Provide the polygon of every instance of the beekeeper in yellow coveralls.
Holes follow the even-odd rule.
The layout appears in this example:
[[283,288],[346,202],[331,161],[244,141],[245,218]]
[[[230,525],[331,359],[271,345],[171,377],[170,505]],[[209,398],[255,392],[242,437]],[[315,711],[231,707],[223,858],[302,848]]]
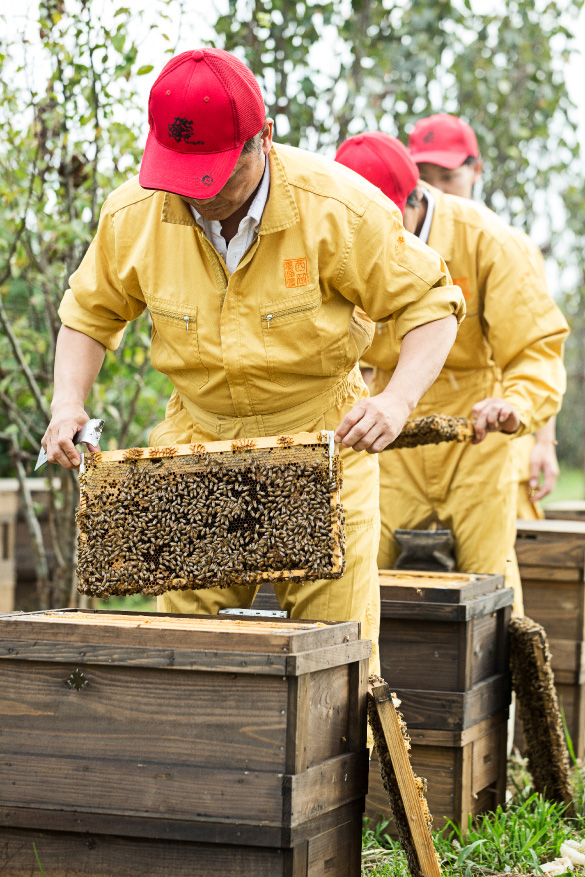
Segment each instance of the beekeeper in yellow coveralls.
[[[379,190],[334,162],[291,147],[272,145],[272,129],[258,84],[246,66],[227,52],[208,48],[182,53],[168,63],[152,87],[149,104],[150,131],[139,175],[116,190],[104,204],[96,237],[72,278],[59,310],[63,325],[57,343],[52,419],[43,441],[49,459],[71,469],[80,463],[71,438],[88,417],[83,405],[102,364],[105,350],[118,347],[126,324],[148,308],[152,319],[152,364],[175,385],[165,419],[149,436],[152,446],[306,431],[335,430],[344,463],[343,503],[347,522],[347,570],[340,580],[276,583],[277,598],[293,617],[360,621],[363,635],[374,642],[372,668],[376,670],[379,606],[376,556],[379,539],[377,452],[390,443],[442,367],[465,309],[461,291],[453,286],[442,258],[404,230],[399,211]],[[403,344],[398,366],[386,390],[371,400],[356,363],[371,341],[372,327],[354,316],[356,305],[381,324],[391,318]],[[171,591],[158,599],[163,612],[216,613],[221,607],[250,607],[256,589],[242,586],[194,591]]]
[[[483,166],[475,133],[469,124],[464,120],[448,114],[436,114],[418,121],[409,135],[408,150],[418,167],[420,178],[444,193],[472,199],[475,185],[481,181]],[[518,467],[518,490],[517,517],[521,519],[541,519],[545,516],[537,502],[553,490],[560,471],[556,453],[555,420],[554,416],[534,435],[528,434],[516,440],[513,445]],[[545,265],[541,252],[528,236],[519,229],[511,228],[520,238],[521,244],[526,250],[526,256],[533,264],[533,270],[541,275],[543,284],[546,285]],[[540,475],[543,482],[539,485]]]
[[[416,417],[439,413],[475,419],[475,443],[450,443],[389,451],[380,456],[381,539],[378,566],[391,569],[399,553],[392,534],[396,528],[425,528],[434,522],[454,533],[457,567],[460,571],[507,574],[508,583],[515,588],[515,612],[522,613],[521,590],[514,557],[517,485],[515,458],[510,438],[535,431],[558,410],[566,383],[561,350],[568,331],[564,318],[548,294],[542,278],[516,234],[492,212],[478,203],[442,193],[428,184],[415,184],[404,209],[404,226],[442,255],[466,299],[467,315],[441,374],[413,411]],[[403,179],[416,180],[419,172],[403,144],[387,135],[376,133],[351,138],[339,147],[336,159],[378,184],[390,198]],[[373,395],[381,391],[392,375],[400,354],[400,341],[392,323],[379,324],[373,344],[365,358],[376,367],[370,389]]]

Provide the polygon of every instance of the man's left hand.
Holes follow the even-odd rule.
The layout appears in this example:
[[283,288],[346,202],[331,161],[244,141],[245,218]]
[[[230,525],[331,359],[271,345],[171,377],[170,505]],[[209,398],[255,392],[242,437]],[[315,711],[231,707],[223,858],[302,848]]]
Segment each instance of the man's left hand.
[[[530,501],[534,503],[545,497],[554,489],[559,473],[559,467],[557,459],[555,445],[551,442],[539,441],[537,436],[537,440],[530,457],[530,474],[529,485],[531,489]],[[543,476],[543,484],[538,487],[541,472]]]
[[337,429],[335,435],[335,441],[341,443],[345,447],[351,447],[356,451],[365,450],[369,453],[377,453],[385,449],[400,433],[411,410],[407,403],[401,400],[396,396],[385,392],[370,398],[363,399],[348,412]]
[[472,412],[472,417],[475,433],[472,443],[477,444],[484,440],[488,433],[499,431],[512,434],[517,431],[521,423],[519,415],[513,406],[499,398],[487,398],[473,405]]

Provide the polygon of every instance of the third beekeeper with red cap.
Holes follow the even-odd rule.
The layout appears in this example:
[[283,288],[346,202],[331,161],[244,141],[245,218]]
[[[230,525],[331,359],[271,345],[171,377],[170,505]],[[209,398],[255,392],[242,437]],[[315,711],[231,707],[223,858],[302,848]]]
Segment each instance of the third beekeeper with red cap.
[[[421,179],[444,192],[469,199],[473,198],[474,188],[481,181],[483,165],[475,133],[469,124],[461,118],[442,113],[419,120],[409,135],[408,146],[410,154],[417,165]],[[524,519],[545,518],[537,502],[553,490],[559,471],[556,452],[555,421],[554,416],[535,435],[527,434],[513,443],[518,467],[518,492],[517,517]],[[546,281],[544,260],[540,251],[527,235],[519,229],[514,229],[535,269],[540,272],[544,285]],[[541,474],[543,480],[540,486],[539,481]]]
[[[153,322],[151,359],[155,368],[169,376],[174,386],[165,421],[154,429],[149,443],[159,445],[335,429],[344,461],[343,501],[347,522],[347,571],[339,581],[279,582],[275,587],[281,604],[294,617],[361,621],[363,634],[374,641],[374,668],[379,617],[376,558],[379,536],[377,452],[393,440],[417,402],[438,373],[453,342],[464,305],[460,290],[452,285],[445,264],[437,254],[404,231],[399,211],[373,186],[333,162],[292,147],[272,144],[272,121],[266,120],[263,98],[251,71],[232,55],[212,48],[182,53],[167,64],[152,88],[149,105],[150,131],[139,176],[125,183],[106,200],[97,232],[59,307],[63,326],[57,345],[53,418],[44,440],[49,459],[71,468],[80,460],[70,438],[87,418],[83,402],[98,373],[106,349],[116,349],[127,323],[148,308]],[[402,344],[400,363],[386,391],[370,400],[356,363],[371,341],[371,326],[353,316],[358,305],[376,322],[393,321]],[[161,612],[216,613],[221,607],[250,607],[255,588],[233,587],[196,591],[172,591],[158,599]]]
[[[517,484],[512,438],[536,430],[559,409],[566,382],[561,348],[569,330],[564,318],[548,294],[541,272],[536,268],[518,235],[485,206],[442,192],[418,180],[418,168],[402,143],[386,134],[372,133],[349,139],[339,147],[336,159],[373,182],[403,209],[405,227],[442,255],[466,299],[467,315],[440,376],[419,402],[414,416],[437,414],[474,417],[476,434],[475,444],[451,443],[396,450],[380,457],[380,502],[382,523],[379,566],[391,569],[399,553],[392,534],[395,529],[423,529],[433,524],[454,532],[457,569],[467,572],[507,574],[508,584],[515,588],[515,612],[522,612],[522,600],[514,554]],[[381,391],[397,368],[401,343],[391,322],[378,324],[374,342],[365,359],[376,367],[370,388],[373,394]]]

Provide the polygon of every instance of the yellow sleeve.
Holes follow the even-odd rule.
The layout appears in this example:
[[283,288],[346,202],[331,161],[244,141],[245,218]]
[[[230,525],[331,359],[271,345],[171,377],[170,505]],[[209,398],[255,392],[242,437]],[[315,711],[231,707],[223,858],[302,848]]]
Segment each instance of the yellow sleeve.
[[540,429],[560,408],[566,385],[566,377],[562,359],[563,345],[569,331],[566,320],[548,292],[543,266],[539,261],[530,257],[526,249],[512,235],[502,244],[492,243],[493,250],[484,281],[484,318],[489,343],[493,352],[495,364],[501,369],[504,399],[516,408],[522,422],[518,436]]
[[146,306],[143,300],[129,294],[125,291],[117,272],[114,220],[105,203],[101,214],[97,232],[79,267],[70,278],[70,288],[66,291],[59,308],[59,317],[64,325],[81,332],[102,343],[107,349],[114,350],[119,346],[127,323],[140,315]]
[[394,318],[399,339],[418,326],[455,314],[460,323],[465,313],[465,304],[460,288],[453,285],[445,263],[439,255],[403,228],[397,209],[381,196],[372,201],[359,222],[335,283],[340,293],[359,307],[375,322],[384,322]]

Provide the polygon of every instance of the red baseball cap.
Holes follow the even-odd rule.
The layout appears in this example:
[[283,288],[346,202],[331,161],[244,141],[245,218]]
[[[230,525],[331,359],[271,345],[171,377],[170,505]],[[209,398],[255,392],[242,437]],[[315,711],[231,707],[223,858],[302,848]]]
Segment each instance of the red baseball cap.
[[355,171],[379,188],[388,197],[393,201],[403,214],[407,198],[416,187],[419,179],[418,169],[404,145],[397,139],[382,132],[368,132],[351,137],[343,142],[338,149],[335,157],[336,161]]
[[469,156],[479,158],[479,150],[476,137],[470,125],[462,119],[448,114],[436,114],[420,120],[415,125],[409,137],[408,146],[410,154],[416,163],[428,162],[449,169],[454,169],[462,165]]
[[189,197],[203,199],[214,197],[226,183],[234,168],[245,142],[262,130],[265,120],[265,105],[258,83],[250,70],[233,55],[220,49],[206,48],[179,54],[168,62],[152,87],[149,100],[149,132],[139,174],[140,185],[145,188],[169,191]]

